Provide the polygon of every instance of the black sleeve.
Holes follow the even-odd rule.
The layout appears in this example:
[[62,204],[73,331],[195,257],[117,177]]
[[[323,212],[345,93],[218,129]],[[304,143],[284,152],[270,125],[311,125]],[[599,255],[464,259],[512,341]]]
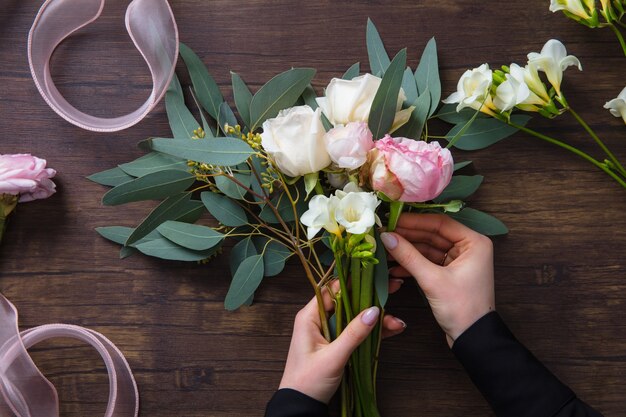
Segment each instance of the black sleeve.
[[273,395],[266,408],[265,417],[329,417],[329,410],[327,405],[304,394],[292,389],[280,389]]
[[491,406],[498,417],[602,417],[602,415],[577,398],[573,391],[561,382],[529,351],[516,339],[496,312],[491,312],[480,319],[454,341],[452,350],[467,372],[474,383]]

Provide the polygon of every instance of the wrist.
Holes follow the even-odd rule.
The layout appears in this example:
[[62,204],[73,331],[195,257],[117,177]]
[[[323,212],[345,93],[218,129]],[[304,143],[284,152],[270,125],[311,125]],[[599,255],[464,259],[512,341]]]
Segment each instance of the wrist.
[[469,313],[465,314],[461,320],[452,328],[449,331],[445,332],[446,334],[449,347],[452,348],[452,346],[457,339],[483,317],[490,313],[495,312],[495,305],[488,305],[488,306],[481,308],[475,310]]

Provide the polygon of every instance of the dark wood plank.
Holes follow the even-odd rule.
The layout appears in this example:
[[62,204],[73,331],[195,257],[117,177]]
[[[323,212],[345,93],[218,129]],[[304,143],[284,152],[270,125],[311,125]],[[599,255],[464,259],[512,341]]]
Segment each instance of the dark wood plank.
[[[169,134],[162,104],[141,124],[118,134],[96,134],[73,127],[55,115],[40,98],[31,79],[26,58],[26,35],[41,1],[4,0],[0,15],[0,132],[2,153],[29,152],[45,158],[58,172],[59,193],[49,200],[20,205],[10,222],[0,257],[0,290],[19,307],[22,328],[58,321],[88,326],[107,334],[128,357],[141,391],[142,416],[262,416],[265,404],[280,380],[294,314],[310,298],[310,291],[296,263],[264,284],[253,307],[229,314],[221,305],[229,284],[228,266],[222,257],[209,266],[166,262],[139,256],[119,261],[117,247],[96,236],[94,227],[111,224],[134,225],[152,205],[134,204],[124,208],[105,208],[98,203],[104,189],[84,177],[141,155],[134,143],[149,136]],[[499,216],[512,230],[508,236],[496,240],[497,307],[518,337],[583,398],[607,415],[623,416],[626,393],[626,258],[626,193],[585,162],[526,135],[520,134],[485,151],[454,154],[460,160],[471,158],[486,182],[471,204]],[[172,0],[182,39],[201,56],[231,101],[229,69],[236,71],[254,87],[293,65],[318,68],[314,86],[319,89],[357,60],[368,67],[364,37],[366,17],[374,19],[390,51],[408,46],[410,65],[415,65],[427,40],[435,35],[439,46],[444,94],[452,92],[463,70],[488,61],[494,67],[514,61],[524,63],[526,53],[539,50],[547,38],[558,37],[582,62],[585,71],[567,70],[564,89],[569,99],[624,161],[626,127],[601,107],[623,88],[626,60],[609,30],[589,30],[549,11],[547,0],[502,3],[498,1],[328,1],[307,2],[246,0],[240,1]],[[385,343],[379,386],[381,407],[385,416],[491,416],[488,407],[455,360],[413,283],[392,299],[389,309],[410,325],[405,334]],[[56,83],[70,101],[85,111],[105,116],[119,115],[136,108],[147,96],[151,82],[142,60],[128,39],[122,22],[126,1],[108,1],[104,17],[58,48],[53,64]],[[96,353],[80,344],[60,339],[33,348],[33,357],[59,390],[63,416],[100,416],[107,398],[106,372]],[[532,125],[563,136],[592,153],[594,146],[570,117],[565,116],[553,122],[537,119]]]

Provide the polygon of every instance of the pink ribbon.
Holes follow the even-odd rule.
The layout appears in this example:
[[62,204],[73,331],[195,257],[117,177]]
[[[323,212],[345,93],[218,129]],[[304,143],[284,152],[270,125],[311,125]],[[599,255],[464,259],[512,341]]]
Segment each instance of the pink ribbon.
[[47,0],[39,10],[29,34],[28,43],[28,55],[31,73],[39,92],[50,107],[58,114],[71,123],[84,129],[101,132],[111,132],[125,129],[139,122],[154,108],[165,93],[173,75],[178,54],[178,31],[174,17],[167,0],[133,0],[127,8],[125,20],[128,33],[149,67],[153,82],[153,90],[145,103],[132,113],[117,118],[99,118],[84,113],[72,106],[62,95],[55,86],[50,73],[50,59],[57,46],[74,32],[96,20],[100,16],[106,0]]
[[2,395],[0,399],[0,417],[59,417],[59,407],[57,393],[54,387],[38,369],[28,354],[26,349],[41,341],[56,337],[67,337],[77,339],[92,345],[101,355],[105,363],[109,377],[109,397],[105,417],[137,417],[139,408],[137,387],[130,368],[123,355],[115,345],[100,333],[78,326],[62,324],[52,324],[40,326],[19,332],[17,322],[18,315],[15,306],[0,294],[0,390]]

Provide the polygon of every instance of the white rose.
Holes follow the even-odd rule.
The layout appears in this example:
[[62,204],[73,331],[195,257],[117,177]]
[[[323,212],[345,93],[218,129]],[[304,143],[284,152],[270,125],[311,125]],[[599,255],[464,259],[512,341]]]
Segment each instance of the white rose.
[[570,66],[577,66],[582,72],[582,67],[578,59],[574,56],[568,55],[565,47],[559,40],[550,39],[543,47],[540,53],[533,52],[528,54],[529,64],[544,72],[546,76],[558,95],[561,95],[560,87],[564,70]]
[[453,103],[458,103],[457,112],[461,111],[464,108],[469,107],[477,110],[479,109],[485,113],[492,114],[490,110],[496,108],[493,104],[489,93],[493,78],[492,70],[490,69],[488,64],[485,63],[477,68],[465,71],[459,80],[457,86],[457,91],[453,93],[447,98],[443,102],[448,104]]
[[295,177],[319,171],[328,166],[331,162],[323,140],[325,130],[321,121],[321,114],[319,109],[315,110],[308,106],[298,106],[280,111],[276,118],[266,120],[263,124],[262,145],[273,160],[278,169],[288,176]]
[[626,124],[626,86],[619,94],[617,98],[611,100],[604,105],[604,108],[609,109],[612,115],[616,117],[622,117],[622,118]]
[[[325,91],[325,97],[316,98],[318,104],[330,122],[334,125],[343,125],[353,122],[367,122],[368,120],[373,100],[381,83],[381,78],[368,74],[364,74],[351,80],[347,80],[336,78],[332,79]],[[407,122],[411,111],[401,110],[402,105],[406,97],[402,89],[401,89],[397,99],[396,114],[393,125],[396,128]]]
[[374,146],[372,134],[365,122],[351,122],[344,126],[336,126],[325,134],[324,139],[328,152],[332,161],[340,168],[351,170],[359,168],[366,162],[368,153]]

